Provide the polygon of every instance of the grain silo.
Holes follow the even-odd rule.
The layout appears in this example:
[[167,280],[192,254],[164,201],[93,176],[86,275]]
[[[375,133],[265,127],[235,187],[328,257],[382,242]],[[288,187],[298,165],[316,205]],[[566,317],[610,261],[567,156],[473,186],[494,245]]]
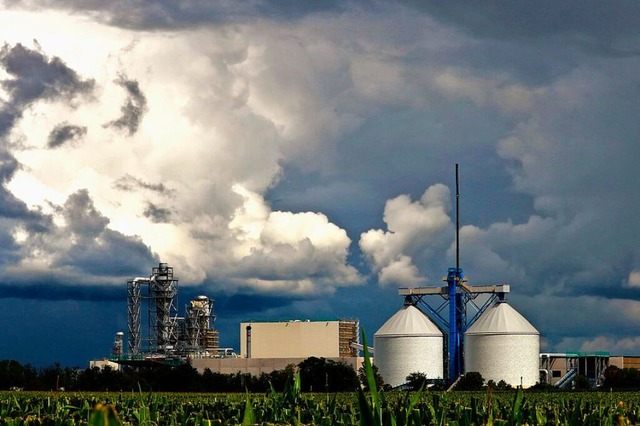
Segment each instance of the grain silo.
[[492,379],[496,383],[502,380],[513,386],[531,387],[539,380],[539,333],[526,319],[507,303],[500,300],[484,312],[465,334],[465,354],[464,363],[466,372],[479,372],[487,382]]
[[385,322],[381,328],[374,334],[374,348],[375,364],[385,383],[395,387],[405,383],[408,375],[415,372],[424,373],[430,379],[443,378],[443,334],[434,323],[415,306],[407,305],[400,310]]

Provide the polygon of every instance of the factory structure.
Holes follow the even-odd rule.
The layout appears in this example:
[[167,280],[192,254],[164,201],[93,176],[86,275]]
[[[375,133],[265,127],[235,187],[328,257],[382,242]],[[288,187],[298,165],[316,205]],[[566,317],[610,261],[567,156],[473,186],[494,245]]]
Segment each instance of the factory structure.
[[[620,368],[640,368],[640,357],[614,357],[605,352],[540,353],[539,332],[506,301],[510,285],[469,286],[460,268],[450,268],[447,276],[442,279],[448,284],[441,287],[399,288],[398,293],[404,300],[404,305],[375,332],[371,351],[379,372],[386,384],[401,388],[411,373],[422,373],[430,380],[443,380],[451,385],[466,372],[479,372],[486,381],[504,382],[512,386],[530,387],[539,382],[562,388],[571,386],[575,377],[584,376],[595,386],[602,383],[604,370],[612,364]],[[256,376],[298,364],[310,357],[323,358],[346,364],[357,370],[362,364],[359,320],[350,319],[263,321],[252,320],[239,323],[240,349],[238,355],[233,349],[219,346],[219,335],[215,327],[214,300],[206,296],[198,296],[185,304],[183,317],[177,314],[177,280],[173,274],[173,268],[161,262],[148,277],[137,277],[127,281],[128,333],[116,332],[111,356],[107,359],[89,362],[91,367],[105,367],[171,365],[189,363],[201,373],[206,369],[223,374],[248,373]]]
[[240,323],[240,352],[238,356],[223,356],[193,359],[191,363],[200,373],[208,368],[212,371],[227,374],[241,372],[256,375],[284,369],[290,365],[297,365],[309,357],[323,358],[348,365],[356,370],[362,365],[362,358],[358,357],[359,339],[359,321],[350,319],[306,320],[267,321],[248,321]]
[[219,347],[219,333],[215,328],[214,299],[203,295],[198,296],[185,304],[183,317],[178,315],[178,280],[173,273],[173,268],[161,262],[157,267],[153,267],[149,277],[135,277],[127,281],[127,332],[126,351],[123,331],[116,333],[111,355],[108,359],[90,362],[90,367],[119,366],[128,365],[133,367],[164,365],[174,366],[189,363],[201,372],[207,369],[226,374],[244,372],[257,375],[283,369],[289,365],[296,365],[311,356],[322,357],[347,364],[356,369],[360,367],[361,360],[358,356],[359,321],[334,319],[318,321],[305,320],[273,321],[266,322],[256,321],[243,322],[240,326],[241,346],[239,355],[231,348]]
[[276,358],[280,357],[307,358],[311,356],[329,358],[346,358],[358,356],[358,349],[351,344],[358,342],[359,328],[359,322],[355,320],[328,320],[324,321],[298,320],[290,321],[258,322],[241,322],[240,327],[240,356],[247,358]]
[[506,284],[478,286],[469,286],[460,266],[459,247],[459,200],[458,167],[456,163],[456,266],[449,269],[443,280],[447,285],[439,287],[399,288],[399,295],[404,297],[404,307],[387,321],[374,335],[374,353],[379,371],[384,381],[394,387],[403,385],[408,374],[419,372],[434,380],[445,380],[449,383],[454,383],[466,372],[479,372],[485,380],[503,381],[513,386],[531,387],[539,381],[539,332],[521,315],[506,302],[506,296],[510,291],[510,286]]
[[514,387],[530,387],[540,382],[563,388],[570,387],[577,376],[584,376],[594,387],[602,384],[604,370],[611,365],[621,368],[640,368],[640,357],[612,357],[606,352],[540,353],[540,333],[506,301],[511,287],[507,284],[469,286],[460,266],[459,251],[459,206],[458,167],[456,163],[456,266],[448,269],[447,275],[442,280],[447,284],[440,287],[399,288],[399,295],[404,297],[404,306],[383,324],[374,335],[374,349],[375,363],[384,381],[393,387],[400,387],[405,384],[407,376],[418,371],[431,380],[443,380],[451,385],[467,372],[479,372],[486,382],[503,382]]
[[[540,332],[506,301],[511,287],[507,284],[470,286],[460,267],[459,250],[459,209],[458,168],[456,164],[456,266],[449,268],[440,287],[398,288],[398,295],[404,299],[403,306],[375,332],[372,349],[374,362],[385,383],[394,387],[402,387],[411,373],[422,373],[431,381],[441,380],[452,385],[467,372],[479,372],[486,382],[503,382],[514,387],[530,387],[538,383],[546,383],[559,387],[569,387],[577,376],[584,376],[595,386],[601,384],[604,370],[610,365],[640,368],[640,357],[612,357],[606,352],[578,353],[540,353]],[[201,373],[206,369],[224,374],[245,373],[257,375],[283,369],[290,365],[297,365],[309,357],[321,357],[350,365],[356,370],[362,365],[359,321],[350,319],[266,321],[251,320],[239,323],[240,349],[237,355],[232,348],[220,348],[218,333],[215,328],[214,300],[201,295],[186,303],[184,317],[177,314],[178,281],[173,275],[173,268],[161,262],[148,277],[137,277],[127,281],[128,334],[126,352],[124,348],[124,332],[117,333],[110,362],[133,365],[178,364],[188,362]],[[146,312],[146,329],[142,329],[142,314]]]
[[[215,328],[214,300],[202,294],[186,304],[184,316],[179,316],[177,311],[178,281],[173,274],[173,268],[164,263],[160,263],[152,271],[149,277],[137,277],[127,281],[127,352],[124,352],[124,333],[117,332],[110,361],[130,365],[159,364],[178,365],[192,358],[208,357],[219,352],[219,335]],[[146,313],[146,326],[143,330],[143,313]]]

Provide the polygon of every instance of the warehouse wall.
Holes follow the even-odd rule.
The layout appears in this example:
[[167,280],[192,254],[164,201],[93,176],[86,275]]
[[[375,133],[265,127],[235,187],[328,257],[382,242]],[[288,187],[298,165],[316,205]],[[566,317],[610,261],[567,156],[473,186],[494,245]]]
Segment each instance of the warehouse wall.
[[247,358],[247,326],[251,325],[251,358],[306,358],[311,356],[329,358],[336,358],[340,356],[339,347],[339,321],[289,321],[285,322],[241,322],[240,327],[240,358]]

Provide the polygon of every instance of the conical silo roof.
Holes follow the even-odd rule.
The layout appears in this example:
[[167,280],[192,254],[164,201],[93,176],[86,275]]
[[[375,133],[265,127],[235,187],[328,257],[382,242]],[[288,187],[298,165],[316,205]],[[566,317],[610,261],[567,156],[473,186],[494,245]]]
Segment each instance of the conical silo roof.
[[525,318],[506,302],[498,302],[486,310],[468,330],[465,334],[470,335],[493,334],[526,335],[539,335],[539,333]]
[[443,334],[433,322],[415,306],[409,305],[404,307],[386,321],[374,335],[374,337],[391,337],[414,336],[442,336]]

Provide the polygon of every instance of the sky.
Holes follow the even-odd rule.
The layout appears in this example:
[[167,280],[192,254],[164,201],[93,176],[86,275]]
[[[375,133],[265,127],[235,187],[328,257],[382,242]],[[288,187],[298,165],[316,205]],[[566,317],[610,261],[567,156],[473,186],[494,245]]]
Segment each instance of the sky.
[[100,1],[90,0],[0,0],[0,357],[44,367],[55,362],[82,367],[109,354],[116,331],[127,331],[126,280],[148,275],[159,262],[169,263],[179,281],[179,309],[199,293],[214,298],[221,345],[239,349],[239,322],[249,320],[357,318],[369,337],[404,304],[398,287],[440,286],[448,267],[455,266],[455,163],[460,165],[460,262],[470,285],[510,284],[509,302],[540,331],[542,352],[606,350],[615,355],[640,355],[640,198],[638,194],[640,147],[640,2],[490,2],[219,0]]

